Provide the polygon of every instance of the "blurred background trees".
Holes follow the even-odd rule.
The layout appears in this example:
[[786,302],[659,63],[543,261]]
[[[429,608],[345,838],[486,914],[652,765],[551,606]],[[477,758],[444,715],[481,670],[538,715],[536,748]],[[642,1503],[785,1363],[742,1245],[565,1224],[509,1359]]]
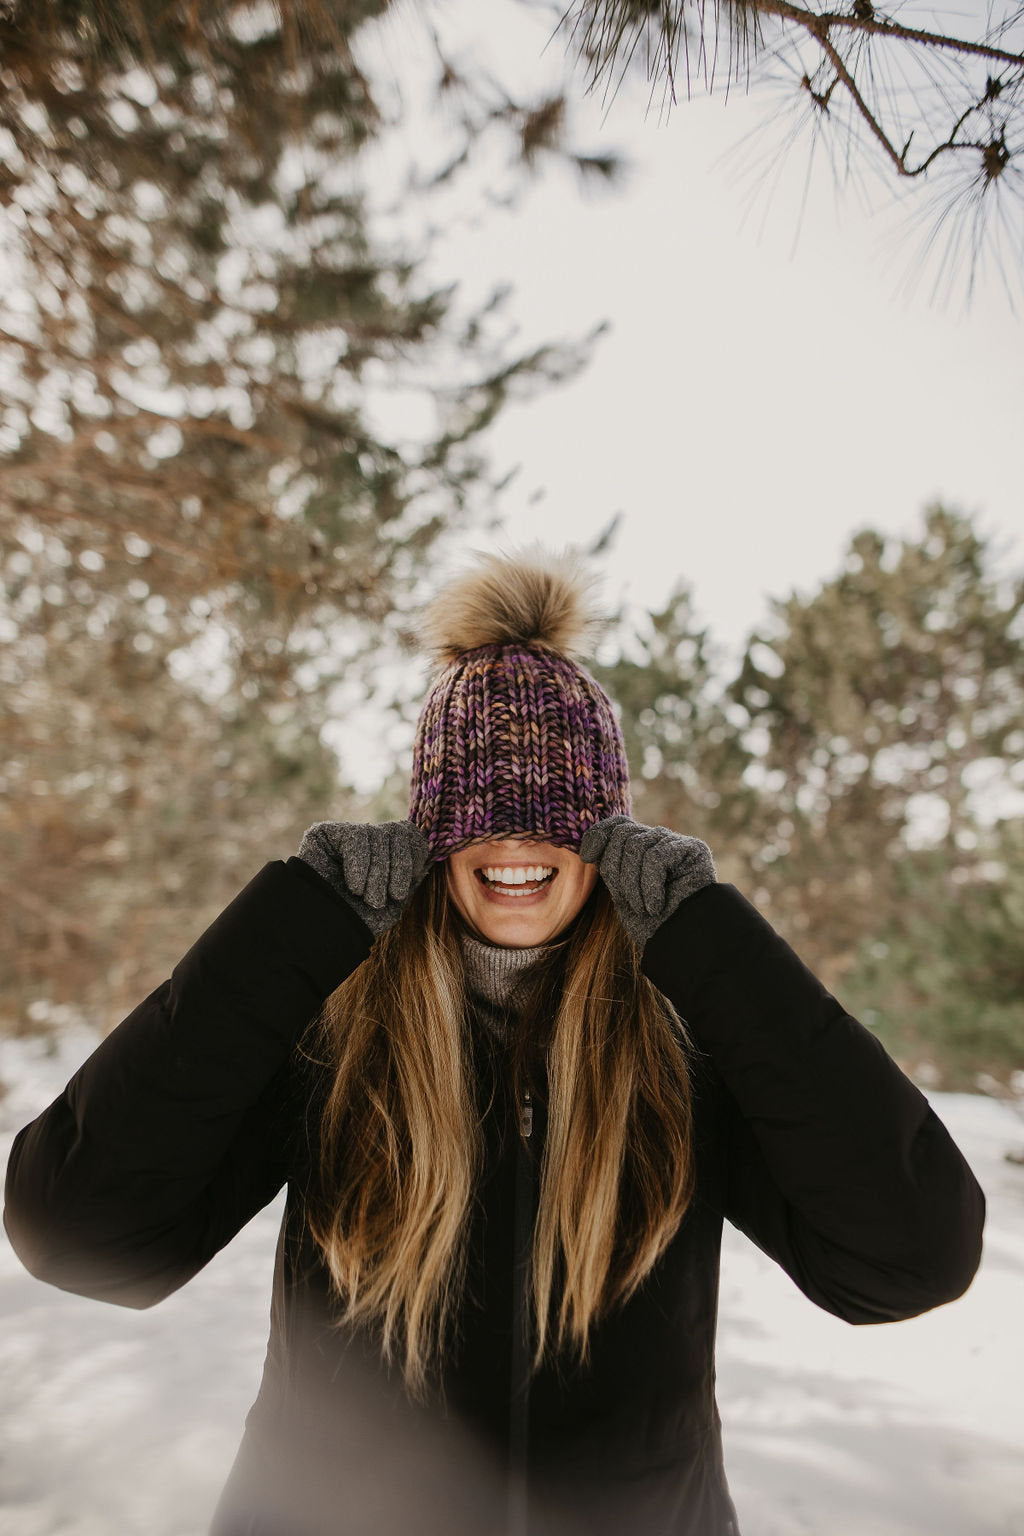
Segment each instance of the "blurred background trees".
[[752,632],[733,677],[709,664],[709,637],[694,626],[687,589],[619,642],[619,658],[602,669],[603,679],[623,705],[638,818],[688,829],[710,841],[721,873],[752,895],[823,979],[915,1070],[961,1087],[982,1073],[1004,1079],[1024,1062],[1024,579],[996,580],[992,553],[969,518],[940,506],[928,508],[919,540],[893,540],[865,528],[851,538],[841,572],[812,592],[774,601],[769,619]]
[[[393,158],[409,204],[452,182],[476,141],[500,134],[506,149],[506,196],[546,152],[594,169],[571,149],[568,119],[543,95],[520,101],[450,67],[429,30],[413,38],[434,48],[428,72],[443,121],[433,168],[401,136],[401,115],[358,61],[356,35],[388,9],[388,0],[323,0],[163,5],[65,2],[0,8],[0,533],[3,539],[3,726],[0,866],[7,940],[0,1003],[6,1021],[47,1016],[64,1002],[109,1019],[162,975],[182,943],[268,855],[290,845],[306,823],[351,801],[320,727],[361,697],[402,636],[412,595],[437,542],[487,512],[493,487],[476,439],[510,396],[573,372],[588,350],[581,341],[516,352],[499,294],[465,314],[453,286],[428,285],[419,269],[425,246],[399,242],[369,208],[368,167]],[[381,426],[381,400],[406,428]]]
[[[379,220],[368,180],[387,157],[404,202],[425,206],[471,168],[476,145],[497,134],[506,146],[504,197],[552,157],[608,181],[615,163],[575,147],[566,100],[550,94],[523,101],[450,57],[428,27],[430,95],[444,121],[432,169],[402,136],[402,112],[360,58],[361,31],[390,9],[388,0],[206,5],[164,5],[53,3],[0,7],[0,563],[0,882],[6,939],[0,975],[0,1029],[52,1027],[69,1014],[106,1028],[164,976],[190,940],[266,858],[288,854],[305,825],[326,815],[403,815],[409,722],[423,674],[409,651],[410,621],[438,553],[494,513],[497,491],[480,436],[510,398],[565,377],[586,360],[587,339],[516,351],[501,294],[467,314],[453,285],[423,279],[424,243]],[[866,528],[853,538],[838,576],[776,602],[734,667],[722,661],[683,584],[659,612],[623,615],[594,668],[621,706],[639,818],[695,831],[713,845],[721,874],[747,890],[818,971],[912,1069],[969,1087],[981,1072],[1003,1081],[1024,1064],[1021,853],[1024,738],[1024,583],[996,581],[989,552],[968,518],[934,506],[918,540],[891,541]],[[331,733],[383,679],[394,706],[394,731],[380,725],[381,790],[367,796],[345,781]]]

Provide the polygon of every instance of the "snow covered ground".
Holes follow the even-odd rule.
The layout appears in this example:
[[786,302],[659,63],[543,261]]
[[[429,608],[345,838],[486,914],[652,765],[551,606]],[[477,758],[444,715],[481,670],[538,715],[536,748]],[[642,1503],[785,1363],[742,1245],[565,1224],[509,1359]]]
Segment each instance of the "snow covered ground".
[[[986,1252],[981,1271],[966,1298],[917,1320],[874,1328],[851,1328],[814,1308],[773,1264],[730,1228],[724,1252],[719,1340],[719,1389],[729,1473],[745,1536],[1024,1536],[1024,1167],[1006,1161],[1006,1150],[1024,1148],[1024,1121],[1007,1106],[980,1097],[936,1094],[933,1103],[973,1165],[989,1199]],[[0,1528],[6,1536],[202,1536],[240,1436],[244,1415],[258,1387],[266,1339],[273,1254],[282,1205],[277,1200],[182,1291],[150,1312],[136,1313],[69,1296],[30,1279],[4,1239],[0,1246]],[[14,1132],[51,1100],[96,1041],[80,1034],[65,1036],[51,1055],[39,1040],[0,1041],[0,1149],[5,1163]]]

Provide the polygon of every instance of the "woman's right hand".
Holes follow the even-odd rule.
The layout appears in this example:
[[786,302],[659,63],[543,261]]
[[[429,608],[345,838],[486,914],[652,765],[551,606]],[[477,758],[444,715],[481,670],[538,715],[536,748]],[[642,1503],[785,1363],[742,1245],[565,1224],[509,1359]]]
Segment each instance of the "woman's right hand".
[[408,900],[426,873],[430,851],[425,836],[409,821],[374,824],[323,822],[312,825],[304,833],[297,855],[318,872],[351,907],[377,938],[397,922]]

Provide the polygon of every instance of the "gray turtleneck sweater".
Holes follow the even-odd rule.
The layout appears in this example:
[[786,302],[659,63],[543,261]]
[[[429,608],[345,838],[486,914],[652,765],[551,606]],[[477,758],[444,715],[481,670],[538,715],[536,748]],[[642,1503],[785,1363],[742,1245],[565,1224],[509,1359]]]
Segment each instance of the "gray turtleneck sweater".
[[496,1035],[503,1036],[508,1018],[517,1012],[517,994],[520,1001],[528,984],[530,969],[548,953],[548,946],[541,945],[529,948],[506,948],[484,942],[464,932],[461,937],[466,969],[467,986],[483,1020]]

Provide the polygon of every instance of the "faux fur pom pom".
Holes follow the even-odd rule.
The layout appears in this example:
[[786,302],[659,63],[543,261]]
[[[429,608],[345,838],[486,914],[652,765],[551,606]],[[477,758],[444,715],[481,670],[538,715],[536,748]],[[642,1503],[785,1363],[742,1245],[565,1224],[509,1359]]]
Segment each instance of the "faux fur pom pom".
[[592,601],[593,578],[586,572],[580,555],[570,552],[556,554],[535,545],[506,555],[478,555],[476,568],[450,582],[429,605],[418,629],[425,648],[441,663],[451,662],[464,652],[484,646],[518,644],[544,648],[565,656],[586,646],[600,620]]

